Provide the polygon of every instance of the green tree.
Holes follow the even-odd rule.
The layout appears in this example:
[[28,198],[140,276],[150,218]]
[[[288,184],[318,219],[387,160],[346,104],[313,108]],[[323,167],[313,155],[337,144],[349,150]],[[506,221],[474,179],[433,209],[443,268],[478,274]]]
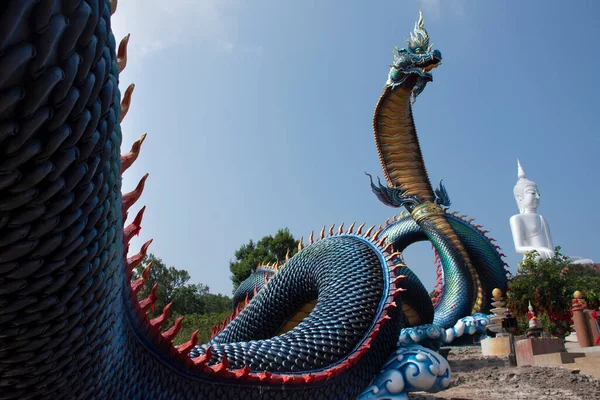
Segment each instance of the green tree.
[[198,330],[198,344],[207,343],[211,337],[211,329],[220,323],[221,323],[232,313],[228,312],[222,312],[218,313],[202,314],[193,313],[195,314],[186,315],[182,323],[182,328],[173,340],[174,345],[178,345],[189,341],[193,332]]
[[157,282],[157,299],[155,303],[155,312],[150,314],[154,317],[159,315],[167,303],[173,302],[171,309],[173,317],[192,314],[222,313],[231,311],[231,301],[229,297],[218,294],[211,294],[208,286],[204,284],[188,284],[191,275],[185,270],[181,270],[174,267],[167,267],[163,260],[152,254],[148,254],[136,269],[134,279],[139,278],[145,266],[152,262],[148,278],[137,296],[140,300],[149,296],[152,286]]
[[581,291],[590,307],[597,307],[600,300],[600,273],[584,265],[570,264],[567,258],[560,253],[560,247],[556,247],[554,258],[543,260],[535,260],[536,252],[530,253],[522,263],[520,267],[520,273],[509,281],[508,306],[517,316],[521,321],[521,325],[525,326],[529,301],[531,303],[544,327],[554,333],[562,333],[569,329],[570,323],[570,308],[575,289]]
[[297,251],[299,241],[294,238],[287,228],[277,230],[276,236],[265,236],[256,243],[251,240],[248,244],[242,245],[235,253],[235,260],[230,262],[231,279],[234,286],[234,290],[246,279],[250,276],[252,270],[262,263],[272,263],[285,260],[286,253],[290,250],[290,256],[294,255]]

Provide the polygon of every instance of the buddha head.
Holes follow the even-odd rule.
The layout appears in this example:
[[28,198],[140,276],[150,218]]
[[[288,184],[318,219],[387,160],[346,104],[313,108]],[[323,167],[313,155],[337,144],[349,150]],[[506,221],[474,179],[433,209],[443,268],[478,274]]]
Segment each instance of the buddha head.
[[521,214],[527,212],[525,211],[535,212],[539,204],[540,194],[536,183],[527,179],[519,160],[518,160],[518,180],[513,190],[516,202]]

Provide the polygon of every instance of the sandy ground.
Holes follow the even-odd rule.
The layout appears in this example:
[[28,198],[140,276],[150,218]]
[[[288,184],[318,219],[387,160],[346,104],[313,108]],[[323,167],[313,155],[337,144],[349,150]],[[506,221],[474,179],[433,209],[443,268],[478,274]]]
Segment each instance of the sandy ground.
[[410,399],[451,399],[458,400],[475,399],[479,400],[498,399],[511,400],[515,399],[544,400],[554,399],[569,400],[579,399],[586,400],[600,400],[600,381],[591,376],[580,374],[578,370],[572,370],[556,367],[508,367],[508,358],[490,357],[482,356],[480,347],[453,347],[448,356],[449,363],[452,371],[452,376],[449,388],[436,394],[421,392],[408,394]]

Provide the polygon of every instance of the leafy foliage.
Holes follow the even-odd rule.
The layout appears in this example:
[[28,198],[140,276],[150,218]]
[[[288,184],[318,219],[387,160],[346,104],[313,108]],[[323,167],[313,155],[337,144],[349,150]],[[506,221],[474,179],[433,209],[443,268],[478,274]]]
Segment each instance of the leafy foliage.
[[[152,254],[148,254],[144,259],[141,265],[136,268],[134,279],[138,278],[141,274],[145,265],[152,262],[152,266],[147,280],[138,295],[139,300],[145,298],[149,295],[154,282],[158,283],[157,294],[158,299],[155,304],[155,312],[151,313],[151,317],[159,316],[166,304],[173,302],[171,309],[172,315],[168,322],[173,322],[178,316],[185,315],[187,320],[189,315],[196,314],[197,315],[231,313],[231,299],[223,295],[210,293],[208,286],[202,283],[194,284],[188,284],[191,275],[185,270],[180,270],[172,266],[167,268],[164,261]],[[189,322],[184,322],[184,325],[189,325]]]
[[221,313],[197,314],[197,313],[186,315],[182,323],[182,327],[180,331],[173,341],[174,345],[178,345],[187,342],[190,338],[192,333],[196,330],[198,330],[198,343],[207,343],[210,339],[211,328],[226,320],[224,319],[232,313],[228,312],[219,312]]
[[251,272],[260,264],[265,263],[273,263],[277,261],[283,261],[288,250],[290,251],[290,256],[294,255],[297,251],[299,241],[295,240],[287,228],[278,230],[275,236],[266,236],[255,243],[251,240],[248,244],[242,245],[235,253],[235,261],[230,261],[230,270],[232,274],[231,279],[234,286],[234,290],[246,279],[250,276]]
[[510,280],[508,294],[508,306],[520,321],[520,326],[526,328],[528,305],[530,300],[543,327],[553,333],[560,334],[568,330],[570,326],[570,308],[575,290],[581,291],[590,308],[597,308],[600,302],[600,273],[584,265],[570,264],[567,258],[560,253],[560,247],[556,247],[554,257],[546,260],[536,260],[537,252],[531,252],[521,264],[520,273]]

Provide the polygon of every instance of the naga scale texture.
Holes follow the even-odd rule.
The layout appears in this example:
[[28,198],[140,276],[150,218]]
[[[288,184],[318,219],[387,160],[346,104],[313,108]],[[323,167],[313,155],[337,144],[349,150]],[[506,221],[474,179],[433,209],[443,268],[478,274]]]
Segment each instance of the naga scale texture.
[[[133,280],[133,269],[141,263],[151,241],[129,258],[129,240],[140,232],[144,206],[127,225],[128,212],[141,196],[147,176],[129,193],[121,194],[121,176],[138,157],[145,135],[136,141],[128,153],[121,155],[121,123],[130,106],[133,84],[120,96],[118,75],[126,66],[129,35],[117,46],[109,21],[117,6],[116,0],[10,0],[0,3],[0,399],[58,398],[137,399],[341,399],[378,397],[377,376],[402,375],[407,364],[435,365],[436,389],[446,385],[449,372],[433,352],[403,343],[421,341],[419,331],[436,332],[481,309],[488,287],[506,288],[502,261],[494,247],[475,225],[446,213],[439,205],[449,205],[446,189],[431,190],[416,137],[408,98],[417,96],[432,78],[428,70],[438,65],[442,54],[431,49],[421,18],[406,49],[400,50],[375,113],[375,137],[389,187],[371,185],[378,197],[388,205],[406,207],[411,214],[397,218],[380,229],[342,228],[322,234],[282,265],[254,276],[240,287],[232,317],[216,330],[209,344],[198,345],[195,332],[187,343],[174,347],[172,341],[181,327],[181,318],[171,327],[162,327],[170,314],[168,304],[160,316],[151,320],[146,313],[156,302],[156,285],[148,298],[138,301],[137,294],[148,277],[149,265],[138,279]],[[403,263],[399,252],[413,241],[430,240],[441,259],[440,290],[435,309],[421,283]],[[413,380],[395,394],[424,386]],[[409,364],[391,362],[401,354],[408,356]]]

